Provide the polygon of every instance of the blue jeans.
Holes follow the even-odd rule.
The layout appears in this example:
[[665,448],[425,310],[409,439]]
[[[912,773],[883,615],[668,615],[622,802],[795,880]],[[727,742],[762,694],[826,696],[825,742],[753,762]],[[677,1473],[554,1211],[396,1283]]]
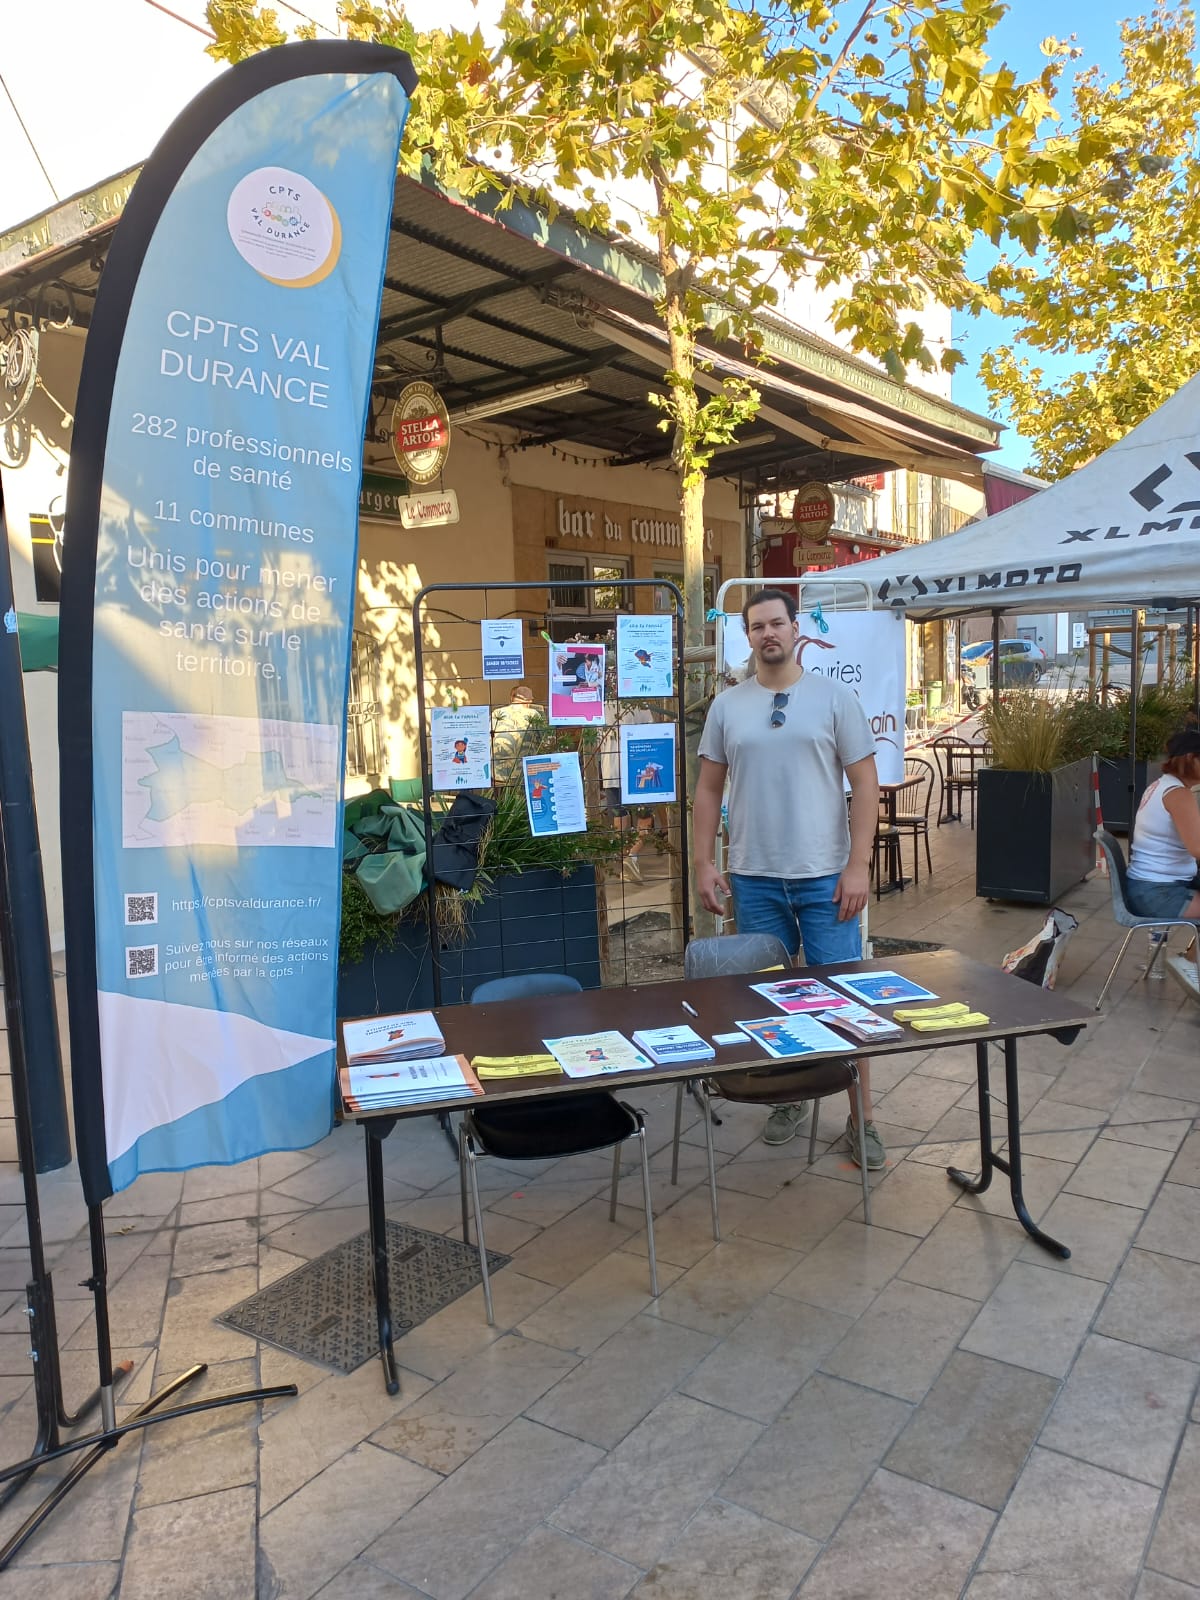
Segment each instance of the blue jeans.
[[860,919],[838,920],[839,905],[831,899],[840,874],[809,878],[789,879],[729,874],[738,932],[770,932],[780,939],[794,959],[802,945],[805,965],[821,965],[860,960],[861,956]]
[[1131,876],[1127,878],[1127,903],[1135,915],[1148,917],[1161,916],[1169,920],[1180,918],[1193,896],[1200,891],[1200,874],[1194,880],[1170,882],[1138,879]]

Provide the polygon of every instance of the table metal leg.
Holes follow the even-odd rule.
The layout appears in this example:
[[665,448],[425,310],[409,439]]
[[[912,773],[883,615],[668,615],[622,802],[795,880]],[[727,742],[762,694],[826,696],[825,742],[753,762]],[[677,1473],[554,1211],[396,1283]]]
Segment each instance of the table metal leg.
[[441,1111],[436,1114],[438,1123],[449,1144],[457,1162],[460,1158],[458,1137],[451,1119],[450,1111]]
[[981,1169],[978,1179],[955,1167],[946,1168],[950,1179],[969,1193],[982,1193],[989,1187],[993,1171],[998,1170],[1008,1176],[1011,1198],[1015,1214],[1029,1235],[1044,1248],[1060,1259],[1068,1259],[1071,1253],[1069,1248],[1039,1229],[1030,1216],[1023,1194],[1021,1158],[1017,1041],[1013,1036],[1003,1039],[1005,1071],[1008,1154],[1006,1159],[995,1152],[992,1140],[988,1051],[987,1041],[976,1043],[981,1160]]
[[373,1135],[369,1123],[364,1123],[366,1154],[368,1209],[372,1263],[372,1277],[377,1317],[380,1354],[383,1366],[387,1393],[392,1396],[399,1392],[400,1384],[393,1350],[381,1140]]
[[986,1041],[976,1041],[977,1084],[980,1148],[980,1173],[977,1179],[959,1168],[947,1167],[947,1174],[953,1181],[971,1194],[983,1193],[990,1186],[993,1168],[997,1163],[992,1146],[988,1045]]

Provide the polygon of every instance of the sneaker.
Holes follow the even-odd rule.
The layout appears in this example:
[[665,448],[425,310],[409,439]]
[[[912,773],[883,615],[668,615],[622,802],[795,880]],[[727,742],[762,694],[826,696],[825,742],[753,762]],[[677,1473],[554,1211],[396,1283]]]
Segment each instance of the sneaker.
[[[873,1122],[868,1121],[865,1125],[864,1133],[867,1167],[870,1172],[884,1168],[886,1164],[886,1152],[879,1134]],[[845,1135],[851,1158],[859,1166],[859,1148],[858,1133],[851,1116],[847,1117]]]
[[1193,1001],[1200,1002],[1200,969],[1194,956],[1190,954],[1178,954],[1165,957],[1165,965],[1168,972]]
[[641,884],[644,880],[639,863],[635,857],[631,856],[625,859],[622,870],[625,877],[631,881]]
[[806,1101],[788,1105],[776,1106],[771,1113],[764,1128],[763,1141],[769,1145],[782,1145],[793,1139],[810,1116],[811,1108],[810,1103]]

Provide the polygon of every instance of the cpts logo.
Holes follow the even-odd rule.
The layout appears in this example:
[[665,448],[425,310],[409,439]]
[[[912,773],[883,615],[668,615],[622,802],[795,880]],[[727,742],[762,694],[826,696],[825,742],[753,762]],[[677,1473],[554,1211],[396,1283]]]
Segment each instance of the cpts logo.
[[227,225],[231,240],[242,258],[266,280],[287,288],[308,288],[324,280],[335,268],[341,249],[341,226],[336,212],[321,190],[303,175],[281,167],[261,167],[245,175],[234,187],[227,206]]

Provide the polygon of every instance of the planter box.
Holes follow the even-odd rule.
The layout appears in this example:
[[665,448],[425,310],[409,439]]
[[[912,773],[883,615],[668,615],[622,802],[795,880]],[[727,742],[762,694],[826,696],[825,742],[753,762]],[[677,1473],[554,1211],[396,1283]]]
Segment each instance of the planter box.
[[1090,758],[1058,768],[1051,774],[981,769],[978,776],[978,810],[976,834],[976,894],[990,899],[1048,905],[1054,902],[1064,891],[1085,878],[1094,865],[1094,855]]
[[[552,870],[538,870],[501,878],[481,903],[468,908],[468,937],[461,943],[442,941],[442,1004],[466,1003],[476,985],[495,977],[542,971],[569,973],[587,989],[601,986],[595,870],[583,865],[566,877]],[[400,923],[394,946],[374,950],[360,962],[339,968],[338,1016],[359,1016],[426,1008],[433,1004],[432,956],[427,925],[421,920]]]

